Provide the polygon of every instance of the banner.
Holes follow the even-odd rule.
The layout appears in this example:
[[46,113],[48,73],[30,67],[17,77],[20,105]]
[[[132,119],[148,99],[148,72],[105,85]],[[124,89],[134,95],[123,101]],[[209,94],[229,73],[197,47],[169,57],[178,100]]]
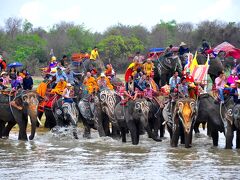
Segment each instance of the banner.
[[194,68],[192,74],[194,81],[195,82],[200,82],[205,84],[207,83],[206,80],[207,75],[208,71],[208,67],[210,66],[203,65],[199,65],[195,67]]

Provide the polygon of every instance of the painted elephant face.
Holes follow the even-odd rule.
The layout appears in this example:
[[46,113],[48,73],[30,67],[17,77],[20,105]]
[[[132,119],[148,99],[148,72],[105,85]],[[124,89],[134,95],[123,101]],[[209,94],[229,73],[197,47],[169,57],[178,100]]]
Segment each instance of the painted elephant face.
[[148,119],[149,109],[150,111],[149,106],[149,105],[146,99],[137,99],[135,102],[135,104],[133,114],[136,120],[137,119],[141,119],[147,121]]
[[37,94],[33,92],[29,92],[25,94],[22,97],[23,102],[26,107],[27,105],[28,114],[30,117],[38,115],[37,114],[38,103],[39,103]]
[[194,119],[195,121],[196,113],[196,104],[195,100],[187,98],[188,99],[181,99],[177,101],[176,105],[178,109],[178,115],[183,125],[184,129],[185,132],[188,133],[192,130],[191,129]]
[[240,104],[238,104],[234,106],[233,111],[233,118],[235,127],[240,130]]
[[103,112],[105,112],[110,118],[114,119],[114,111],[116,104],[116,97],[113,91],[107,90],[105,90],[100,93],[100,99],[102,107]]

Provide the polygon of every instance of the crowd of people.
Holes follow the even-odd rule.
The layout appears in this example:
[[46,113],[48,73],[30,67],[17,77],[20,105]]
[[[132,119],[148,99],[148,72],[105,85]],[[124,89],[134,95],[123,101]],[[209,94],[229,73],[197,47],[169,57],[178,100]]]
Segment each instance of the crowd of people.
[[21,69],[23,70],[17,71],[18,70],[14,67],[11,67],[9,71],[2,71],[0,75],[0,90],[7,90],[5,89],[12,90],[17,90],[21,89],[28,90],[32,90],[33,86],[33,80],[30,74],[26,69]]

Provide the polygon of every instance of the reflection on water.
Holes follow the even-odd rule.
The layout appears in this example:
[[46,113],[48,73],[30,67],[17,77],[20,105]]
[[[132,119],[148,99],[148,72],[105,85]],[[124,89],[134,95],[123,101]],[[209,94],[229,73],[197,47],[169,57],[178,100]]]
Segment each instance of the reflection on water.
[[100,138],[94,131],[92,139],[82,139],[76,140],[69,137],[57,138],[49,132],[45,134],[36,136],[36,140],[27,142],[17,141],[16,135],[11,135],[9,139],[0,140],[0,175],[1,179],[174,179],[240,179],[240,151],[235,149],[231,150],[225,150],[224,145],[225,141],[223,135],[220,136],[220,146],[216,148],[211,146],[212,141],[208,137],[196,138],[193,139],[193,147],[189,149],[185,149],[181,144],[178,148],[170,148],[169,137],[162,142],[155,142],[149,139],[145,135],[140,138],[140,145],[136,146],[131,145],[129,136],[127,144],[122,144],[120,140],[114,140],[108,137]]

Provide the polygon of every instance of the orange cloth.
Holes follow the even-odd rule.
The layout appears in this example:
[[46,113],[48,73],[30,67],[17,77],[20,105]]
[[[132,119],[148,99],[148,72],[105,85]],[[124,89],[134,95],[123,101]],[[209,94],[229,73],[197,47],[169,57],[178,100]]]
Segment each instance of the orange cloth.
[[154,66],[155,65],[151,62],[149,63],[147,62],[143,64],[143,69],[145,74],[149,76],[150,76],[153,70]]
[[98,90],[97,82],[95,78],[93,77],[86,77],[84,80],[83,84],[85,85],[87,90],[89,94],[91,94],[96,90]]
[[105,71],[105,75],[107,76],[111,76],[112,74],[112,67],[108,67]]
[[[106,86],[107,86],[109,90],[113,90],[113,86],[110,81],[109,78],[105,77],[104,78],[105,82],[106,80]],[[97,81],[97,84],[101,78],[101,76],[99,76],[96,81]]]
[[62,95],[63,90],[66,88],[67,82],[65,81],[61,81],[59,82],[58,82],[54,89],[51,90],[51,93],[56,93]]
[[24,78],[27,76],[23,73],[19,73],[19,77],[20,75],[23,79]]
[[37,88],[36,91],[41,97],[45,97],[47,89],[47,87],[48,83],[45,82],[41,82]]

